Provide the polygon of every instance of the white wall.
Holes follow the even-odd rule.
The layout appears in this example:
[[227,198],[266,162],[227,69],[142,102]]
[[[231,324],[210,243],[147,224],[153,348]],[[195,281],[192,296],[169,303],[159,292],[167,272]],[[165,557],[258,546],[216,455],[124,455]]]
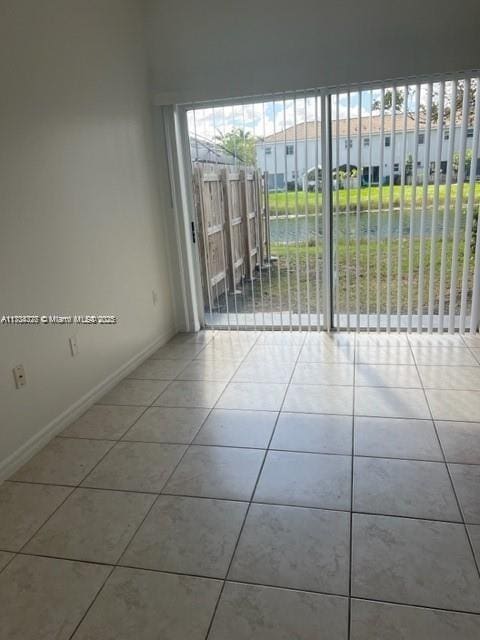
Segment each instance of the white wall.
[[[266,169],[272,176],[276,173],[285,174],[285,161],[286,159],[287,181],[293,180],[294,173],[298,172],[299,184],[303,183],[301,177],[307,169],[315,167],[315,158],[321,158],[321,145],[319,140],[317,144],[313,139],[307,141],[307,150],[305,154],[305,140],[297,140],[293,155],[285,155],[285,143],[280,141],[256,145],[257,164],[262,170]],[[381,141],[381,133],[372,133],[372,135],[362,135],[361,160],[361,167],[368,167],[371,153],[371,167],[378,166],[380,161]],[[415,135],[414,131],[407,132],[405,158],[403,158],[403,133],[397,130],[395,134],[394,163],[402,163],[403,159],[407,160],[409,156],[414,157],[415,153]],[[348,154],[346,143],[347,136],[339,136],[339,158],[337,162],[337,147],[335,134],[332,140],[332,166],[347,164]],[[351,144],[349,158],[350,165],[358,166],[358,134],[354,133],[350,136]],[[432,127],[430,141],[429,161],[434,163],[437,151],[437,129]],[[388,176],[390,172],[390,166],[391,152],[390,147],[386,147],[383,140],[384,176]],[[417,162],[421,162],[421,167],[425,167],[425,158],[426,144],[417,144]],[[444,139],[444,131],[442,135],[441,161],[447,161],[449,156],[449,141]],[[457,125],[453,146],[454,152],[459,152],[461,147],[461,127]],[[466,150],[472,150],[473,137],[466,137]],[[370,140],[370,146],[365,147],[363,141],[367,136]],[[264,146],[271,149],[270,154],[265,154]],[[385,130],[385,136],[392,136],[391,131]],[[420,132],[426,136],[425,129],[422,125]]]
[[472,69],[478,67],[480,58],[478,27],[480,20],[480,3],[476,0],[464,0],[460,4],[447,0],[370,0],[366,2],[350,0],[245,0],[236,3],[223,0],[146,0],[153,86],[158,103],[241,96],[280,90],[302,89],[425,74]]
[[[34,440],[49,425],[154,341],[170,337],[174,326],[162,205],[153,156],[153,131],[147,80],[141,3],[130,0],[41,0],[1,1],[0,16],[0,314],[99,313],[115,314],[120,319],[116,327],[24,327],[0,326],[0,476],[4,462]],[[16,391],[10,369],[20,362],[26,367],[27,386]],[[81,353],[73,359],[69,353],[68,336],[77,333]],[[158,293],[158,305],[152,303],[152,288]]]

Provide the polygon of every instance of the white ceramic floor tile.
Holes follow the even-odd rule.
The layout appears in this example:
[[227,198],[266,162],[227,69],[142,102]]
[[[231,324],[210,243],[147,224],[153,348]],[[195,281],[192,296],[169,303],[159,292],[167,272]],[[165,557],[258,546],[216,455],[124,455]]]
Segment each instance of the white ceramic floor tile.
[[128,376],[129,379],[140,379],[163,380],[172,380],[186,368],[190,361],[189,359],[180,360],[166,359],[164,360],[152,358],[146,361],[131,373]]
[[356,348],[356,363],[361,364],[381,364],[404,365],[411,365],[415,364],[410,347],[369,346],[360,346]]
[[72,489],[68,487],[14,482],[5,482],[0,487],[0,549],[11,551],[19,551],[67,497],[71,493]]
[[190,342],[179,343],[174,341],[158,349],[151,357],[153,359],[162,359],[191,360],[203,350],[206,346],[200,343]]
[[14,474],[11,479],[26,482],[34,482],[77,486],[85,477],[112,447],[115,443],[111,441],[65,438],[54,439]]
[[353,363],[355,358],[355,351],[352,346],[331,344],[328,343],[324,344],[307,343],[303,346],[297,362],[318,363],[335,363],[344,364]]
[[122,406],[94,405],[84,414],[62,432],[62,436],[79,438],[119,440],[141,415],[145,411],[144,407],[130,406]]
[[480,465],[476,465],[448,464],[449,468],[455,490],[466,522],[470,524],[480,524]]
[[195,446],[191,445],[164,489],[165,493],[169,494],[237,500],[250,500],[253,492],[264,456],[264,452],[260,450],[223,447]]
[[455,390],[426,390],[427,397],[432,413],[434,420],[441,420],[468,421],[480,422],[480,395],[478,391]]
[[169,386],[157,399],[154,403],[157,406],[182,407],[188,407],[209,408],[213,407],[223,391],[225,387],[226,382],[202,381],[172,381]]
[[428,365],[433,366],[437,365],[448,366],[478,366],[478,364],[473,356],[467,348],[463,347],[428,347],[412,347],[412,349],[417,365]]
[[4,569],[11,560],[15,557],[15,553],[11,552],[8,552],[0,551],[0,572]]
[[424,332],[422,333],[412,333],[408,334],[409,343],[413,346],[424,347],[460,347],[465,346],[461,336],[458,334],[429,334]]
[[195,444],[241,447],[267,448],[278,415],[277,412],[228,410],[215,409],[211,413],[194,440]]
[[463,389],[480,391],[480,367],[460,366],[419,366],[418,369],[424,387],[432,389]]
[[476,615],[401,605],[352,599],[351,628],[350,640],[477,640],[480,633],[480,617]]
[[475,335],[466,334],[462,336],[463,343],[468,347],[471,348],[480,348],[480,336],[479,334]]
[[430,413],[425,398],[423,390],[417,389],[408,389],[361,387],[356,389],[355,396],[355,415],[390,417],[415,418],[425,419],[430,417]]
[[238,361],[232,360],[222,359],[207,360],[193,360],[187,365],[177,377],[177,380],[206,381],[213,381],[226,382],[231,379],[238,367]]
[[351,458],[348,456],[280,451],[268,451],[254,496],[254,501],[271,504],[276,504],[344,510],[349,510],[351,503]]
[[86,489],[76,489],[25,547],[27,553],[93,562],[116,563],[155,500],[155,496],[140,493]]
[[354,511],[360,512],[459,522],[462,521],[446,466],[443,462],[431,462],[361,457],[354,459],[353,498]]
[[348,416],[313,414],[291,413],[282,412],[279,417],[270,448],[272,449],[352,455],[352,417]]
[[146,380],[139,380],[125,379],[99,400],[99,404],[114,405],[125,405],[150,406],[153,402],[170,383],[168,381]]
[[250,509],[237,547],[229,574],[230,580],[343,595],[348,593],[349,539],[350,515],[344,512],[304,508],[253,504]]
[[359,332],[356,338],[356,345],[361,346],[395,347],[408,347],[409,343],[407,335],[405,334],[374,333]]
[[421,383],[415,366],[411,365],[397,366],[399,365],[381,364],[372,365],[362,364],[358,364],[355,368],[355,386],[382,387],[417,388],[421,388]]
[[283,411],[290,412],[323,413],[327,414],[350,415],[353,413],[353,387],[344,386],[312,385],[295,385],[291,384],[288,390],[283,407]]
[[470,351],[474,358],[479,364],[480,362],[480,348],[470,348]]
[[477,562],[478,565],[480,565],[480,525],[468,525],[467,528]]
[[192,441],[209,413],[209,409],[194,408],[160,407],[156,406],[148,408],[142,416],[130,430],[124,435],[123,440],[165,443],[188,444]]
[[256,360],[247,359],[238,369],[233,378],[233,382],[258,382],[289,383],[294,369],[294,363],[280,361],[266,360],[260,363]]
[[248,354],[247,361],[263,362],[267,361],[278,362],[295,363],[298,358],[301,349],[301,345],[291,345],[287,346],[281,345],[254,345]]
[[351,364],[325,363],[312,363],[300,362],[296,365],[292,380],[292,383],[297,384],[339,385],[353,386],[353,380],[354,366]]
[[216,408],[221,409],[260,410],[271,411],[279,411],[282,405],[287,385],[276,383],[248,383],[232,382],[226,388],[216,405]]
[[267,587],[228,582],[222,594],[209,637],[212,640],[289,640],[296,638],[303,640],[348,640],[348,602],[346,598]]
[[0,596],[2,621],[0,631],[1,640],[68,640],[79,623],[102,586],[111,569],[107,566],[24,555],[17,555],[0,574]]
[[281,331],[262,331],[259,336],[257,341],[257,345],[271,345],[288,346],[303,345],[305,338],[305,332],[291,331],[293,332]]
[[312,331],[305,334],[305,345],[313,346],[312,345],[331,347],[339,346],[343,347],[355,347],[356,337],[357,337],[355,332],[351,332],[341,331],[328,333],[323,331]]
[[361,455],[383,457],[438,461],[442,461],[443,457],[434,428],[433,421],[429,420],[422,420],[395,418],[373,417],[364,417],[358,416],[354,418],[355,430],[355,455]]
[[184,453],[186,447],[178,444],[164,444],[122,441],[116,445],[93,471],[87,477],[81,485],[87,487],[128,491],[149,492],[159,493],[162,489]]
[[122,557],[120,564],[133,567],[220,578],[225,577],[247,509],[247,503],[201,498],[192,498],[177,496],[160,496]]
[[468,422],[459,422],[437,421],[436,424],[437,430],[445,455],[447,462],[457,463],[474,464],[480,465],[480,423]]
[[222,582],[203,578],[124,568],[116,568],[75,634],[74,640],[150,640],[156,639],[169,640],[204,640],[208,629],[221,588]]
[[480,581],[463,524],[438,522],[385,516],[353,514],[352,577],[352,596],[370,599],[471,612],[480,612]]

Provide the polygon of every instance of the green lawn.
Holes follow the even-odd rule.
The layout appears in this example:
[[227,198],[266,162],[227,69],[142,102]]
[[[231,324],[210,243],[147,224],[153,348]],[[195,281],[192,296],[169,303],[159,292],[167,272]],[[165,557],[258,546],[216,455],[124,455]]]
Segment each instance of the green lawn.
[[[262,308],[262,299],[264,311],[289,311],[288,289],[289,285],[292,312],[317,314],[316,276],[317,266],[320,277],[319,313],[323,311],[321,288],[322,266],[322,251],[320,245],[317,252],[315,246],[272,244],[272,255],[278,259],[252,283],[244,283],[242,296],[237,296],[237,311],[251,311],[254,307],[259,312]],[[358,296],[359,312],[377,313],[377,242],[359,242],[358,263],[359,283]],[[335,309],[344,314],[348,306],[351,312],[355,311],[357,293],[355,284],[357,264],[356,243],[352,242],[340,244],[337,257],[339,286],[336,291]],[[405,314],[408,310],[408,240],[398,241],[391,242],[391,269],[390,280],[391,312]],[[385,314],[387,309],[387,240],[379,243],[379,272],[380,288],[379,311]],[[420,240],[414,240],[413,245],[412,294],[412,310],[416,314],[419,292],[419,278]],[[431,240],[425,240],[424,245],[423,310],[427,314],[431,247]],[[435,312],[437,312],[440,275],[441,241],[437,241],[435,255]],[[452,242],[448,241],[446,255],[447,259],[445,308],[448,313],[451,270]],[[463,249],[461,245],[457,263],[456,291],[461,291],[463,261]],[[397,309],[398,281],[398,257],[399,245],[401,249],[400,309]],[[458,298],[455,304],[458,311],[459,305]],[[474,270],[471,262],[470,273]],[[347,273],[349,281],[347,287]]]
[[[283,215],[294,213],[315,213],[317,204],[317,193],[300,191],[296,192],[269,192],[269,200],[270,216]],[[367,210],[370,202],[370,210],[379,209],[379,198],[382,198],[381,208],[388,208],[390,191],[389,185],[381,187],[376,186],[371,188],[365,187],[360,188],[360,211]],[[333,204],[334,210],[345,211],[347,207],[347,200],[349,197],[350,210],[356,210],[359,193],[357,189],[344,189],[333,192]],[[404,187],[404,207],[411,207],[413,187],[408,185]],[[402,186],[393,186],[393,207],[400,207]],[[417,207],[422,206],[423,194],[423,186],[417,186],[415,196]],[[434,198],[434,185],[428,185],[427,190],[427,205],[432,206]],[[443,205],[445,201],[446,189],[445,185],[439,185],[439,204]],[[465,204],[468,200],[469,186],[466,182],[463,186],[462,200]],[[480,181],[475,184],[475,203],[480,203]],[[451,186],[451,203],[454,204],[457,192],[457,184]],[[322,194],[318,192],[318,207],[321,207],[322,199]]]

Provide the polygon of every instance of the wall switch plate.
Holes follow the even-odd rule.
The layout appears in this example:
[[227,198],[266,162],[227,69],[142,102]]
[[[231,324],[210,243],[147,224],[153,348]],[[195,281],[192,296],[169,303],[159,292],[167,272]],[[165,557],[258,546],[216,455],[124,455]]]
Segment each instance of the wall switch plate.
[[79,350],[77,336],[75,335],[69,338],[70,349],[72,357],[74,357],[78,354]]
[[17,389],[18,389],[26,385],[26,379],[24,367],[21,363],[20,365],[15,366],[12,371],[15,382],[15,385]]

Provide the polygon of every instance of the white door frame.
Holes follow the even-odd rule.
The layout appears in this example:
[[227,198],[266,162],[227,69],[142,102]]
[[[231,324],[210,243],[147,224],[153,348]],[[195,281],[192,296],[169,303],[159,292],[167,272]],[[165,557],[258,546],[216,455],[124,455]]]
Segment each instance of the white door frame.
[[192,190],[192,173],[186,111],[182,106],[167,107],[164,112],[164,121],[167,152],[175,222],[175,232],[180,269],[181,292],[183,301],[185,330],[191,332],[198,331],[204,324],[204,315],[200,265],[197,244],[194,240],[195,218]]
[[[192,191],[192,170],[187,120],[187,110],[196,107],[214,107],[241,102],[258,102],[296,96],[296,91],[291,94],[264,95],[238,99],[207,101],[200,103],[171,106],[166,122],[167,144],[172,180],[172,191],[176,216],[178,251],[183,273],[183,292],[187,330],[198,330],[204,323],[203,295],[201,283],[200,258],[197,245],[192,241],[192,227],[195,223],[195,216]],[[393,81],[353,85],[346,87],[331,87],[303,92],[302,95],[312,94],[321,98],[321,143],[322,165],[326,170],[322,171],[323,209],[323,238],[325,255],[323,276],[324,328],[327,331],[340,328],[333,324],[333,271],[332,258],[333,254],[332,237],[331,171],[326,169],[331,166],[331,137],[330,124],[331,96],[335,91],[346,90],[352,92],[366,88],[381,88],[391,85],[429,83],[472,77],[472,72],[457,74],[439,74]],[[480,232],[477,237],[471,310],[470,332],[475,333],[478,328],[480,313]]]

